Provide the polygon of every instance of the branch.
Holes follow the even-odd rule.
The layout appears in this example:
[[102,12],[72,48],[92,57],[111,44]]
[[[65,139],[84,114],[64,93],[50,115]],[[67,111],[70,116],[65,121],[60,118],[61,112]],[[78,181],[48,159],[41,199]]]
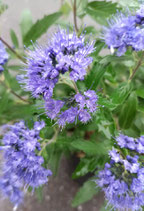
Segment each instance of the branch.
[[59,133],[60,129],[58,128],[55,133],[53,137],[51,138],[53,139],[47,140],[49,141],[43,144],[42,145],[41,152],[40,150],[39,155],[41,155],[43,151],[46,147],[47,146],[52,143],[55,142]]
[[75,82],[75,81],[72,80],[73,86],[74,84],[74,88],[77,94],[78,93],[79,93],[78,87],[77,86]]
[[26,63],[26,60],[15,51],[9,44],[0,37],[0,41],[12,52],[16,55],[16,57],[22,61],[24,63]]
[[135,68],[134,68],[132,72],[133,72],[129,79],[130,80],[132,80],[134,78],[135,74],[141,65],[143,61],[144,57],[144,52],[143,52],[141,57],[138,62],[138,63]]
[[7,89],[12,93],[10,94],[12,94],[18,98],[22,101],[26,103],[32,104],[31,103],[31,102],[25,99],[19,95],[7,86],[4,82],[0,81],[1,84]]
[[76,15],[77,11],[76,4],[76,0],[74,0],[73,8],[73,12],[74,24],[76,32],[80,31],[79,30],[77,24],[77,15],[76,17],[77,13]]

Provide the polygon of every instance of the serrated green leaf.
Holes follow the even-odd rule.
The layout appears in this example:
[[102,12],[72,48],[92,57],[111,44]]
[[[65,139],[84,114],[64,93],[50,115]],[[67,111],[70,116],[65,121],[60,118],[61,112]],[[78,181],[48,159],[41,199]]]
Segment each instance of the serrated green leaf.
[[121,104],[125,101],[129,94],[132,89],[131,83],[123,82],[123,83],[119,85],[119,86],[114,92],[111,97],[112,103],[115,104]]
[[32,26],[33,25],[32,16],[30,10],[27,9],[23,11],[21,15],[20,23],[20,27],[23,40],[24,40],[25,35],[26,35]]
[[19,47],[19,44],[17,36],[13,29],[11,29],[10,32],[11,39],[14,46],[17,48]]
[[110,1],[94,1],[89,3],[88,3],[86,11],[87,14],[89,15],[95,20],[99,23],[101,24],[105,24],[106,22],[106,18],[112,14],[116,13],[117,9],[118,9],[117,7],[117,3],[114,3]]
[[97,10],[95,11],[99,10],[98,11],[100,10],[101,13],[110,14],[114,13],[116,11],[117,7],[117,3],[113,3],[112,1],[91,1],[93,2],[89,2],[87,6],[91,8],[92,9]]
[[120,127],[126,129],[130,128],[131,124],[132,124],[136,114],[137,106],[137,96],[135,92],[132,92],[131,94],[124,105],[123,105],[120,116],[119,117],[119,123]]
[[87,76],[85,80],[85,82],[87,89],[93,88],[91,89],[96,89],[105,73],[107,69],[107,66],[108,64],[104,66],[105,65],[99,65],[101,64],[97,63],[93,65],[92,69],[91,69],[89,74]]
[[95,182],[91,181],[88,181],[84,183],[84,184],[79,190],[74,198],[72,202],[72,207],[76,207],[81,204],[91,199],[92,199],[93,196],[98,193],[99,189],[98,187],[97,189]]
[[52,24],[53,24],[59,19],[62,14],[61,12],[56,12],[58,13],[54,13],[46,16],[40,20],[37,21],[30,29],[26,34],[24,37],[24,44],[27,46],[31,44],[31,39],[34,42],[44,34]]

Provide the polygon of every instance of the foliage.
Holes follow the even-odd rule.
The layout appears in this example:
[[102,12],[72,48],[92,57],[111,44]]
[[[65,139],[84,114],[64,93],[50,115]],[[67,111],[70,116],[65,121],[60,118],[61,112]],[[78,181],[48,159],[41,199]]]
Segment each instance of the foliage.
[[[101,29],[98,30],[96,26],[97,23],[102,25],[107,24],[107,20],[111,15],[128,6],[135,10],[139,5],[138,0],[119,0],[117,4],[110,1],[96,1],[80,0],[76,2],[76,11],[79,24],[77,32],[79,36],[84,27],[84,19],[86,15],[94,20],[93,25],[85,27],[85,35],[88,40],[91,34],[95,41],[95,50],[91,55],[93,58],[93,63],[89,67],[87,71],[87,75],[83,81],[76,82],[77,87],[82,91],[89,89],[95,90],[98,94],[99,98],[98,102],[99,106],[95,115],[93,115],[92,120],[85,124],[80,123],[67,125],[57,136],[56,140],[45,147],[42,153],[44,160],[44,165],[50,167],[55,176],[58,171],[62,155],[75,156],[82,154],[77,165],[72,175],[72,179],[76,179],[82,177],[91,173],[93,177],[86,181],[76,194],[72,202],[72,206],[75,207],[91,199],[99,190],[93,181],[95,173],[97,174],[97,170],[101,169],[109,159],[108,152],[114,145],[113,137],[117,135],[120,131],[126,135],[138,137],[144,133],[144,89],[143,85],[144,81],[144,64],[142,63],[137,72],[134,78],[130,80],[133,70],[136,66],[141,55],[141,52],[137,53],[127,51],[125,55],[118,57],[115,55],[111,55],[104,43],[100,38],[95,37],[99,34],[100,36]],[[17,81],[17,75],[23,72],[24,66],[17,57],[17,53],[21,57],[25,56],[25,49],[20,47],[24,45],[32,49],[32,42],[34,43],[46,33],[55,23],[67,28],[68,23],[66,18],[72,14],[74,9],[72,3],[75,1],[70,1],[64,0],[58,12],[51,14],[47,14],[41,19],[33,23],[31,11],[24,10],[21,16],[20,25],[22,43],[13,29],[10,30],[10,35],[16,55],[6,46],[9,54],[9,60],[4,66],[4,71],[0,75],[0,125],[13,123],[23,119],[30,125],[38,119],[44,120],[46,124],[46,128],[41,133],[42,145],[52,140],[58,128],[53,127],[54,121],[50,121],[47,117],[42,106],[39,110],[38,108],[42,103],[41,99],[33,99],[30,93],[24,91]],[[74,88],[66,77],[61,83],[57,84],[54,95],[57,96],[64,96],[73,92]],[[0,16],[8,7],[0,1]],[[41,188],[36,191],[40,199],[42,191]],[[68,30],[72,30],[71,26]]]

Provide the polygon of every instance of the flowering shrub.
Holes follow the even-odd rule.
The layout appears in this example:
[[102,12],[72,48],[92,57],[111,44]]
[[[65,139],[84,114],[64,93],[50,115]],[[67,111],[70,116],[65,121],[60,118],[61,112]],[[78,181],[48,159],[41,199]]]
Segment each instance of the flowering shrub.
[[[4,38],[0,37],[0,109],[1,116],[0,121],[0,128],[2,161],[0,180],[0,189],[3,196],[10,199],[14,206],[15,211],[24,201],[24,196],[29,192],[39,191],[57,172],[61,157],[65,154],[76,156],[78,160],[77,166],[72,175],[72,179],[92,175],[84,183],[72,201],[72,206],[76,207],[92,198],[98,191],[103,190],[106,202],[105,210],[142,210],[144,205],[144,89],[143,85],[144,69],[144,2],[135,0],[129,1],[120,0],[117,4],[110,1],[81,1],[77,0],[69,1],[63,0],[59,12],[47,15],[33,24],[30,16],[23,16],[21,21],[22,45],[19,45],[19,39],[12,29],[10,33],[13,47]],[[83,19],[87,14],[102,26],[99,31],[93,26],[85,26]],[[53,24],[57,25],[49,37],[45,44],[41,45],[39,39]],[[66,19],[73,12],[74,23],[70,26],[62,21],[62,17]],[[0,15],[7,9],[6,5],[0,3]],[[24,22],[29,19],[29,29]]]

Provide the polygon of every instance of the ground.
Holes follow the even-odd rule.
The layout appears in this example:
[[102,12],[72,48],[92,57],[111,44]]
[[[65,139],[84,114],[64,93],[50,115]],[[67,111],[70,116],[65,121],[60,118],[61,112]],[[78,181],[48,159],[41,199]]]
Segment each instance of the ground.
[[[67,159],[63,157],[61,161],[61,163],[58,174],[56,177],[50,179],[48,183],[45,187],[43,191],[44,192],[43,196],[43,200],[40,202],[37,198],[35,194],[32,196],[30,195],[26,196],[24,203],[22,207],[18,208],[18,211],[100,211],[100,209],[104,201],[103,194],[101,193],[97,195],[90,201],[83,204],[76,208],[72,208],[71,206],[71,202],[73,198],[80,186],[83,182],[83,180],[77,180],[75,181],[71,179],[72,169],[74,168],[73,163],[70,159]],[[1,198],[0,205],[0,211],[12,211],[12,207],[8,201],[6,200],[2,200]]]

